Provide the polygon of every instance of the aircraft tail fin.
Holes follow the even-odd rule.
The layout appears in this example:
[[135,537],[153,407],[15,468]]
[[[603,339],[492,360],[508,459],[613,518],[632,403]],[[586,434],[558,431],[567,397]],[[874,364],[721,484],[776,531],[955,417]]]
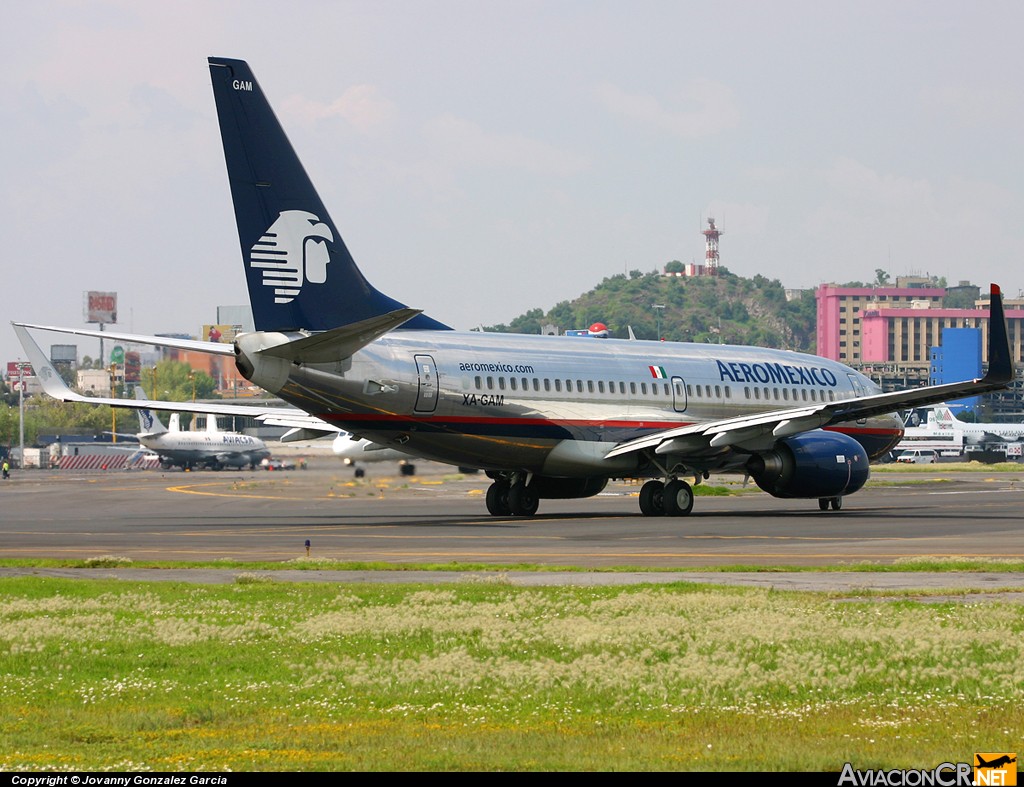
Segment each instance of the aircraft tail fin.
[[[157,435],[169,431],[150,409],[138,409],[137,412],[139,423],[139,430],[140,434],[148,436]],[[145,401],[146,396],[141,386],[135,387],[135,399]]]
[[[241,249],[256,329],[260,331],[323,331],[386,314],[406,306],[376,290],[360,272],[246,61],[212,57],[208,58]],[[402,327],[412,329],[444,329],[448,327],[420,313]]]

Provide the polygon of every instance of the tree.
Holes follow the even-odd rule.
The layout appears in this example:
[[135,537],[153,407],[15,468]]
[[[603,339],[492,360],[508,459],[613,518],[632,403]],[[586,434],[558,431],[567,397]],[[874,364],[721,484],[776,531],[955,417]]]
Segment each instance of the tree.
[[885,287],[889,285],[890,279],[890,274],[881,268],[875,270],[875,280],[874,284],[881,287]]

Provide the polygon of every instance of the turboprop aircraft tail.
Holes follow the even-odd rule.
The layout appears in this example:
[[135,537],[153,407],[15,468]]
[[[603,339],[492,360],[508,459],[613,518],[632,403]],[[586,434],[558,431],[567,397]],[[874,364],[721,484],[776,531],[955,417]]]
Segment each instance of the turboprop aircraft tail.
[[[256,331],[324,331],[385,315],[407,307],[375,289],[360,272],[246,61],[210,57],[209,64]],[[401,326],[406,329],[448,329],[444,325],[420,313]]]

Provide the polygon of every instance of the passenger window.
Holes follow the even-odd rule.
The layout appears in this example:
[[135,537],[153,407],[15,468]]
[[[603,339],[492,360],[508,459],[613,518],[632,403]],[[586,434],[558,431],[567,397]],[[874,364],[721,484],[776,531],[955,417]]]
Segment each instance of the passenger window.
[[510,378],[510,382],[509,380],[511,390],[517,390],[517,382],[516,378]]
[[718,399],[722,398],[721,386],[716,385],[715,388],[715,398]]
[[546,378],[544,380],[544,390],[550,392],[551,390],[551,383],[550,379]]
[[499,377],[498,380],[498,386],[500,390],[504,390],[505,388],[505,378],[503,377]]
[[605,385],[603,380],[599,381],[598,382],[598,392],[602,394],[605,393]]
[[648,394],[647,393],[647,388],[646,383],[641,383],[641,393],[644,395]]
[[588,392],[592,394],[593,394],[595,390],[594,387],[594,383],[591,379],[587,381]]
[[561,392],[561,380],[556,378],[554,382],[555,384],[555,388],[556,392]]
[[475,386],[477,390],[480,390],[482,386],[482,379],[480,376],[476,376],[475,379]]
[[535,391],[539,391],[540,389],[539,382],[538,378],[533,378],[533,390]]
[[630,393],[634,395],[635,395],[637,390],[636,387],[636,383],[634,382],[630,382]]
[[486,378],[487,388],[489,390],[493,390],[494,387],[493,378],[489,376]]

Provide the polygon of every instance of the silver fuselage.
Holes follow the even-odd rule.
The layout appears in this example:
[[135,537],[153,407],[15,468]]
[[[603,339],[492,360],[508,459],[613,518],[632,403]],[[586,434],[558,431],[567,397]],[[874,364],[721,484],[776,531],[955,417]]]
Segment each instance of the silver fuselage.
[[[521,470],[555,476],[643,475],[642,461],[633,455],[607,460],[603,457],[615,444],[644,434],[683,425],[854,397],[880,391],[869,379],[838,362],[795,352],[741,346],[443,331],[396,331],[368,345],[350,358],[332,364],[298,365],[256,351],[295,339],[296,334],[256,333],[238,337],[240,368],[254,382],[300,408],[357,435],[426,458],[495,470]],[[887,416],[835,427],[861,441],[871,457],[894,446],[903,429],[898,418]],[[726,450],[706,459],[708,469],[722,469],[744,458]]]

